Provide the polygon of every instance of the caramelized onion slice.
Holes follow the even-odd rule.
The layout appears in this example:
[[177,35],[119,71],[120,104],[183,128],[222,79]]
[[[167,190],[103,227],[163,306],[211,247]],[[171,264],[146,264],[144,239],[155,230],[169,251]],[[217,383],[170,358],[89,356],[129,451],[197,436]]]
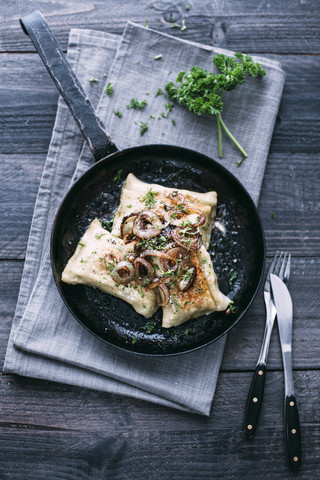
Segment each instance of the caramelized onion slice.
[[164,283],[159,283],[156,287],[155,289],[157,302],[159,305],[160,306],[164,306],[168,304],[170,296],[169,294],[169,290],[166,284]]
[[190,250],[197,250],[201,248],[202,242],[202,237],[200,233],[196,227],[190,226],[188,230],[177,227],[173,230],[171,235],[173,240],[180,246],[185,249]]
[[184,195],[180,193],[177,191],[173,191],[173,192],[169,194],[169,197],[172,202],[177,205],[178,204],[182,205],[184,203],[185,199]]
[[205,224],[207,219],[206,216],[203,211],[197,208],[190,205],[187,205],[186,208],[190,213],[195,213],[198,215],[199,219],[197,222],[197,225],[201,226]]
[[187,291],[191,288],[194,283],[195,279],[197,275],[197,269],[195,265],[193,265],[185,271],[182,276],[182,278],[179,284],[179,287],[182,292],[186,292]]
[[121,222],[120,229],[120,234],[122,239],[124,236],[124,231],[125,225],[128,219],[134,217],[136,217],[138,214],[138,212],[133,212],[123,217],[123,218]]
[[135,271],[133,265],[129,262],[125,260],[121,260],[123,261],[118,262],[115,266],[111,273],[112,278],[115,282],[119,282],[122,284],[127,284],[133,279]]
[[145,250],[140,254],[140,258],[148,257],[152,256],[157,257],[161,259],[171,260],[171,256],[169,254],[162,251],[151,249],[147,249],[149,250]]
[[151,211],[147,210],[142,210],[137,216],[134,221],[133,228],[133,234],[140,238],[153,238],[159,235],[161,232],[163,225],[158,215]]
[[176,269],[182,270],[186,268],[190,265],[190,256],[185,248],[183,248],[174,244],[175,246],[166,252],[166,253],[170,260],[165,259],[161,259],[160,263],[164,271],[173,270],[171,269],[178,270]]
[[134,265],[136,274],[136,278],[137,282],[141,285],[145,285],[149,284],[152,280],[153,278],[153,274],[152,270],[153,270],[152,264],[143,258],[137,257],[134,261]]

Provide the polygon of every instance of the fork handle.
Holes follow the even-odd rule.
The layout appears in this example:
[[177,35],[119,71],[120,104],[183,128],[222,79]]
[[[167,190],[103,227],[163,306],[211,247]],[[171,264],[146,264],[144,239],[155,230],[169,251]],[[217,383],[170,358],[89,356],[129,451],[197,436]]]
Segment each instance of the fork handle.
[[258,421],[262,403],[264,390],[266,370],[266,364],[262,363],[258,363],[256,367],[252,380],[247,399],[244,418],[242,431],[243,435],[247,438],[252,438],[255,433]]
[[300,425],[297,404],[295,396],[291,394],[286,396],[285,401],[285,410],[284,414],[285,428],[285,434],[287,451],[289,463],[292,469],[295,470],[299,468],[301,464],[301,444]]

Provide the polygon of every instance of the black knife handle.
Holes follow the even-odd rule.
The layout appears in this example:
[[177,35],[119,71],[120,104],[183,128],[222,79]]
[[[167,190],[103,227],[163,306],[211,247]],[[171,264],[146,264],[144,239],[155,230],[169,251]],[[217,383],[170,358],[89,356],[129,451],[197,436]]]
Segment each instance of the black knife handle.
[[242,431],[243,435],[247,438],[252,438],[255,433],[258,421],[262,403],[264,390],[266,371],[266,365],[263,363],[257,365],[252,380],[247,399],[244,418]]
[[294,395],[286,396],[285,403],[284,422],[285,420],[285,433],[286,445],[289,463],[292,469],[295,470],[299,468],[301,464],[301,443],[300,426],[299,417],[296,399]]
[[70,66],[57,40],[41,13],[37,9],[31,13],[23,17],[20,21],[23,30],[31,39],[38,53],[46,68],[67,105],[88,145],[96,161],[100,160],[112,153],[117,151],[117,148],[111,139],[102,122],[97,116],[80,83]]

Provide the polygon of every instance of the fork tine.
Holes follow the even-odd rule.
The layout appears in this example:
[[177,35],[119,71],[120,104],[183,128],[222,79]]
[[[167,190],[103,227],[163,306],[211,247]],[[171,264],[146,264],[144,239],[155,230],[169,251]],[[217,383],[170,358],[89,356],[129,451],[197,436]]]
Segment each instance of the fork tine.
[[280,270],[278,275],[280,279],[283,279],[284,277],[284,273],[286,265],[287,253],[288,252],[283,252],[283,259],[282,261]]
[[279,276],[279,273],[283,259],[283,252],[277,252],[278,255],[279,253],[279,257],[272,273],[274,273],[274,274]]
[[291,254],[288,254],[287,262],[285,270],[283,279],[287,282],[289,281],[291,265]]

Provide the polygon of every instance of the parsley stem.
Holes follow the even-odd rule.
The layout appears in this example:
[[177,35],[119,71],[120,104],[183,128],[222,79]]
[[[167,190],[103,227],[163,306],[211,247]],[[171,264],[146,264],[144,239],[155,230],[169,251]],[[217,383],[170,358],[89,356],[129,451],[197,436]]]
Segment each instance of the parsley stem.
[[[231,140],[236,146],[240,151],[245,158],[247,158],[248,155],[235,138],[227,127],[223,121],[221,117],[221,116],[220,112],[217,116],[222,127]],[[220,153],[219,151],[219,155],[220,157]]]
[[219,148],[219,158],[222,158],[223,153],[222,146],[222,138],[221,123],[221,119],[220,115],[217,115],[217,122],[218,130]]

